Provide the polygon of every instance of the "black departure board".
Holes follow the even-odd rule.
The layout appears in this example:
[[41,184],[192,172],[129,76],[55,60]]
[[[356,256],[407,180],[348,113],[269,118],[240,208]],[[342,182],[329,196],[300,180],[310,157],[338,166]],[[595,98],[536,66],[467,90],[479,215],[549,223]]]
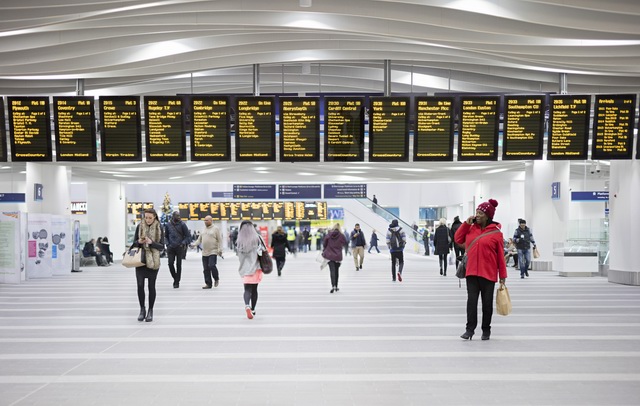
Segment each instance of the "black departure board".
[[191,161],[231,161],[231,156],[230,121],[229,106],[229,98],[225,96],[191,96]]
[[4,105],[4,98],[0,97],[0,161],[5,162],[7,161],[7,153],[6,132],[5,128]]
[[415,104],[415,118],[414,142],[413,161],[453,161],[454,115],[454,99],[444,97],[416,97]]
[[92,97],[53,97],[54,122],[55,128],[56,161],[96,161],[97,157],[94,98]]
[[531,159],[541,159],[543,152],[544,124],[545,97],[541,95],[539,96],[505,96],[504,107],[503,148],[502,160],[508,160]]
[[236,116],[235,135],[236,161],[275,161],[276,156],[275,151],[275,110],[274,99],[271,97],[236,97]]
[[407,97],[372,97],[370,100],[369,153],[369,161],[387,162],[392,161],[408,161],[409,141],[409,129],[410,99]]
[[325,124],[324,129],[325,147],[324,149],[325,161],[364,161],[364,115],[365,111],[364,98],[354,97],[326,97],[324,107]]
[[580,160],[587,159],[588,143],[588,137],[590,109],[590,95],[551,95],[548,137],[547,159],[566,160],[578,159]]
[[141,149],[141,128],[139,96],[101,96],[99,99],[101,123],[101,149],[102,161],[141,161],[142,157]]
[[174,96],[145,96],[144,100],[145,104],[145,122],[146,144],[146,153],[147,161],[186,161],[186,137],[184,132],[184,128],[182,98]]
[[210,215],[214,221],[220,221],[225,220],[229,221],[252,220],[326,220],[327,212],[327,202],[277,201],[262,202],[258,201],[253,201],[249,202],[191,202],[178,204],[180,216],[183,220],[201,220]]
[[491,160],[497,160],[498,144],[499,116],[499,103],[500,99],[497,95],[487,97],[460,97],[460,119],[458,151],[458,161],[464,161]]
[[319,131],[320,127],[319,98],[285,97],[279,99],[280,123],[280,161],[285,162],[318,162],[320,151],[320,140]]
[[596,95],[595,100],[593,127],[592,159],[632,159],[633,137],[635,118],[636,94],[628,94],[626,95]]
[[52,161],[52,152],[49,97],[8,97],[8,104],[11,149],[12,161]]

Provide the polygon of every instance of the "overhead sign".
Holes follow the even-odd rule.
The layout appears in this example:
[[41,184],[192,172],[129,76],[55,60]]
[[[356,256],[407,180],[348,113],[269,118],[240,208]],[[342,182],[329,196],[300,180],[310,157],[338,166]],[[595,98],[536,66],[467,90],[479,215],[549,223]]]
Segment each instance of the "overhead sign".
[[275,185],[258,184],[256,185],[233,185],[233,199],[276,199],[276,189]]
[[325,184],[324,187],[324,199],[339,198],[367,198],[367,184]]
[[83,202],[71,202],[71,214],[84,215],[88,214],[87,213],[87,202],[85,201]]
[[322,194],[322,189],[321,185],[318,184],[314,185],[278,185],[278,199],[289,199],[293,198],[300,199],[320,199]]
[[609,191],[571,191],[571,201],[609,201]]
[[24,193],[0,193],[0,203],[25,203],[26,201],[26,194]]

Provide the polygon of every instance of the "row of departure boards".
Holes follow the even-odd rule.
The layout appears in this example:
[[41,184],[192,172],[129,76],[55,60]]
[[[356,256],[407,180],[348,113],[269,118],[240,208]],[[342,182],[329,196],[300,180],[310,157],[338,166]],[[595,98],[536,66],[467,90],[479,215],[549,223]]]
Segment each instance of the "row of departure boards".
[[[276,161],[276,106],[279,114],[279,155],[282,162],[320,162],[320,123],[324,116],[324,161],[364,161],[365,113],[369,119],[369,161],[409,161],[409,132],[414,134],[413,161],[453,161],[454,134],[458,134],[457,160],[461,161],[498,160],[499,125],[502,118],[502,160],[542,159],[544,134],[548,132],[547,159],[587,159],[591,113],[592,95],[415,97],[318,97],[194,96],[145,96],[142,100],[145,117],[146,161],[186,161],[186,140],[190,137],[190,161],[231,161],[231,140],[235,138],[235,161]],[[98,100],[100,120],[96,125],[94,97],[53,97],[51,107],[49,97],[7,97],[11,161],[53,161],[51,124],[54,123],[55,161],[97,161],[96,127],[100,127],[101,161],[142,161],[141,97],[135,96],[101,96]],[[632,159],[633,140],[636,106],[636,94],[626,95],[596,95],[594,101],[592,159]],[[7,161],[7,139],[4,125],[0,125],[0,159]],[[4,115],[4,98],[0,98],[0,116]],[[635,158],[640,159],[640,145]]]

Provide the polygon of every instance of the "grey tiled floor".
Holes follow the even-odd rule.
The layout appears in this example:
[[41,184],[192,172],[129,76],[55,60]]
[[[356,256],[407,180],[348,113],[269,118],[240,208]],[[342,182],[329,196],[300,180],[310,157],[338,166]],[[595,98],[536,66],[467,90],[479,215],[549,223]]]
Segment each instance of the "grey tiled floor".
[[319,271],[315,252],[288,259],[282,278],[268,274],[261,285],[256,319],[246,319],[236,257],[230,253],[220,262],[221,280],[219,288],[203,291],[200,256],[191,252],[184,266],[181,289],[172,289],[166,261],[160,272],[154,322],[139,324],[134,271],[116,265],[108,268],[86,267],[82,273],[12,285],[0,285],[0,405],[475,405],[490,404],[527,405],[640,405],[640,288],[610,284],[603,278],[560,278],[554,272],[536,273],[524,281],[511,269],[508,283],[515,310],[509,317],[494,315],[491,341],[462,341],[458,336],[464,331],[466,290],[454,276],[440,277],[436,259],[407,254],[403,283],[392,283],[386,254],[368,254],[362,271],[356,272],[349,256],[341,267],[340,292],[331,295],[328,271]]

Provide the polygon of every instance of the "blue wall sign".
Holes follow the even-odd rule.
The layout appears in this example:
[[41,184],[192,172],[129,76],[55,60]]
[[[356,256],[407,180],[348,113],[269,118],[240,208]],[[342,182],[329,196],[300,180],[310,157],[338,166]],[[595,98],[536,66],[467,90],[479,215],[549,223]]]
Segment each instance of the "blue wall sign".
[[609,201],[609,191],[575,191],[577,192],[571,191],[571,201]]
[[560,182],[553,182],[552,185],[552,191],[551,196],[552,200],[560,200]]

